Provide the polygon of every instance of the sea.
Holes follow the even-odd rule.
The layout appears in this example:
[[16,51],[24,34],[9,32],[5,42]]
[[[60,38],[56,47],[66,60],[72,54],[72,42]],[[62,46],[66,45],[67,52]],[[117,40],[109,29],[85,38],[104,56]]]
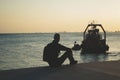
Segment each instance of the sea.
[[[4,70],[19,69],[24,68],[39,67],[48,66],[48,64],[47,63],[43,61],[43,50],[46,45],[51,42],[52,42],[54,33],[8,33],[10,34],[4,33],[6,34],[0,34],[0,70]],[[108,50],[107,54],[91,54],[81,55],[80,52],[82,51],[73,51],[73,55],[76,61],[77,59],[78,61],[78,63],[87,63],[94,62],[111,61],[116,61],[120,60],[120,32],[108,32],[107,35],[107,40],[106,42],[109,46],[109,52]],[[59,43],[70,48],[72,48],[74,44],[75,40],[80,45],[83,39],[83,33],[79,32],[60,32],[61,38]],[[62,64],[64,65],[69,64],[69,60],[68,59]],[[64,52],[65,51],[61,51],[60,54],[62,55]]]

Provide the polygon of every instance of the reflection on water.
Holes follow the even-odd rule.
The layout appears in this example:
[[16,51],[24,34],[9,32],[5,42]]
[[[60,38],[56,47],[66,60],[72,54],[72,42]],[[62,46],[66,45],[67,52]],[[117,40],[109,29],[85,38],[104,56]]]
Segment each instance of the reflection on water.
[[102,61],[106,61],[108,56],[107,54],[80,54],[80,57],[83,63],[84,62],[86,63],[91,62]]
[[120,60],[120,53],[119,52],[117,53],[113,52],[115,53],[111,53],[99,54],[80,54],[80,62],[82,63],[95,62],[108,61],[113,61]]

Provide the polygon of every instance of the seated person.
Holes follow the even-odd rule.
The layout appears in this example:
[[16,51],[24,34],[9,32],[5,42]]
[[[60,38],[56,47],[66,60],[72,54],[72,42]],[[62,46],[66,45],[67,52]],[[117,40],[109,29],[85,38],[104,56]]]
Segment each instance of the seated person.
[[[54,36],[54,39],[51,44],[50,42],[44,49],[43,56],[43,60],[47,62],[48,62],[48,64],[52,67],[56,67],[61,66],[62,63],[68,58],[70,62],[70,65],[76,64],[77,62],[78,61],[74,60],[73,55],[71,49],[60,44],[59,45],[60,38],[60,34],[56,33]],[[61,50],[63,51],[67,51],[60,57],[58,57]]]

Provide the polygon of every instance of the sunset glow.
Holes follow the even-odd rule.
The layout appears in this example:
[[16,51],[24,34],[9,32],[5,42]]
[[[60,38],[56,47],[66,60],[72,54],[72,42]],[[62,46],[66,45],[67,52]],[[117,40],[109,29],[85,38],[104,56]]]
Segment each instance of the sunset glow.
[[87,24],[92,22],[94,19],[96,23],[101,23],[107,31],[120,31],[120,0],[0,0],[0,33],[21,33],[40,32],[61,32],[65,31],[70,32],[79,32],[83,31]]

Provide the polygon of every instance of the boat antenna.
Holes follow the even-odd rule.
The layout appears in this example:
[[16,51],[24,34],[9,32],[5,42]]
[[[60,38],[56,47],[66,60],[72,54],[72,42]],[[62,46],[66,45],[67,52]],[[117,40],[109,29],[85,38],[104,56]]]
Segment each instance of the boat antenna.
[[95,24],[95,20],[92,20],[91,24]]

